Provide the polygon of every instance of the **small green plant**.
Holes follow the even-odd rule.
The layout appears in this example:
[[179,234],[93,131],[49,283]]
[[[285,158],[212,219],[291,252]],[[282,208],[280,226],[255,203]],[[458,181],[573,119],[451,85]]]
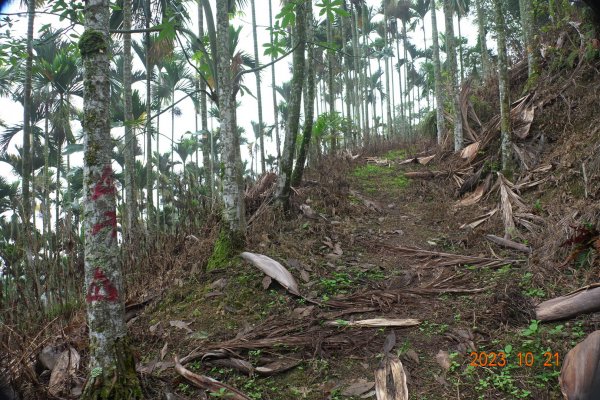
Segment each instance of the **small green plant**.
[[188,395],[192,394],[193,391],[189,384],[184,383],[180,383],[177,388],[181,393]]
[[540,199],[537,199],[534,204],[533,209],[538,213],[542,213],[544,210]]
[[233,394],[228,392],[227,389],[223,388],[220,388],[218,392],[211,392],[209,396],[217,398],[229,398],[233,397]]

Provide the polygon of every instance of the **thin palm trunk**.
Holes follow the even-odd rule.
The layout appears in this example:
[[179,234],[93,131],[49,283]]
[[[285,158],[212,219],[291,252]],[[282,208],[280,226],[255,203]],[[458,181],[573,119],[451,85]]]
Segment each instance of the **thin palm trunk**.
[[366,6],[362,7],[363,13],[363,29],[362,33],[363,41],[361,63],[362,83],[361,87],[363,91],[362,103],[364,119],[364,126],[363,143],[368,145],[370,138],[369,109],[368,108],[368,95],[367,77],[369,61],[368,54],[368,45],[367,24],[369,24],[369,11]]
[[[276,151],[277,163],[279,170],[281,165],[281,146],[279,120],[278,112],[277,97],[275,77],[275,67],[273,63],[271,66],[271,79],[272,95],[274,118],[275,129]],[[269,0],[269,22],[271,30],[270,31],[270,40],[273,44],[273,33],[272,29],[273,25],[272,0]],[[271,62],[275,59],[274,55],[271,56]]]
[[[259,138],[261,158],[261,171],[263,174],[266,172],[265,159],[264,136],[263,131],[263,110],[260,72],[256,71],[255,75],[256,79],[256,92],[258,112],[259,133]],[[251,0],[252,22],[254,53],[255,63],[259,65],[258,40],[257,35],[256,15],[255,4],[255,0]]]
[[435,0],[431,0],[430,5],[431,9],[433,52],[434,76],[434,87],[436,106],[437,132],[437,142],[440,146],[444,140],[445,130],[444,110],[443,106],[444,100],[442,90],[443,85],[441,67],[440,56],[439,37],[437,25]]
[[[352,121],[351,110],[351,84],[349,74],[348,55],[346,32],[346,28],[345,17],[340,19],[341,26],[342,48],[343,53],[342,58],[344,62],[344,69],[345,103],[345,113],[347,121]],[[349,130],[345,130],[344,134],[345,138],[345,144],[347,147],[350,143],[352,134]],[[309,57],[308,63],[313,62],[309,59],[314,56],[314,50],[309,47],[307,56]],[[307,66],[307,74],[310,74],[310,66]],[[346,9],[346,3],[344,0],[344,9]],[[312,25],[307,28],[312,31]],[[312,97],[307,96],[306,99],[311,99]],[[311,85],[307,81],[307,86]],[[314,112],[314,104],[313,106],[313,114]],[[313,96],[314,94],[314,87],[313,89]],[[305,108],[305,114],[306,112],[306,106]]]
[[45,117],[44,140],[44,195],[43,193],[44,200],[43,229],[46,247],[45,248],[53,252],[51,240],[51,233],[50,194],[49,157],[50,152],[49,149],[49,105],[47,101],[45,104]]
[[[388,137],[390,137],[393,129],[393,122],[390,101],[394,97],[393,83],[390,87],[390,70],[389,65],[390,61],[388,56],[386,54],[385,59],[385,65],[386,87],[387,99],[386,103],[387,111],[387,125]],[[388,31],[387,26],[388,20],[387,9],[388,8],[384,7],[384,27],[383,31],[384,37],[384,51],[387,51],[388,45]]]
[[481,62],[482,76],[485,78],[491,71],[489,55],[487,48],[486,39],[486,19],[483,7],[483,0],[475,0],[476,2],[477,21],[478,27],[478,35],[480,47],[481,57]]
[[[145,32],[145,52],[146,88],[146,122],[145,126],[146,134],[146,183],[147,187],[146,198],[147,228],[151,228],[151,213],[153,209],[153,190],[152,167],[152,127],[151,116],[152,112],[151,86],[152,66],[150,62],[150,31]],[[145,16],[145,27],[149,31],[150,25],[151,14],[150,7],[150,0],[145,0],[144,4]]]
[[460,11],[461,10],[457,11],[457,17],[458,21],[457,25],[458,29],[459,57],[460,63],[460,72],[461,82],[465,81],[464,80],[464,76],[463,45],[462,41],[461,24],[461,13]]
[[[200,79],[200,114],[202,134],[202,152],[205,184],[210,186],[211,208],[214,201],[214,187],[213,162],[211,147],[211,134],[208,130],[208,118],[207,97],[206,93],[207,87],[204,79]],[[203,39],[204,33],[204,28],[203,7],[199,1],[197,6],[198,26],[198,37]]]
[[282,158],[280,174],[277,181],[276,195],[278,202],[282,205],[285,210],[289,210],[289,201],[294,153],[299,125],[301,104],[305,70],[306,21],[305,2],[299,2],[296,7],[296,20],[293,35],[295,48],[293,54],[293,71],[291,92],[290,96],[287,127]]
[[504,13],[505,11],[501,0],[494,0],[494,4],[496,24],[498,32],[497,33],[499,82],[500,110],[501,146],[502,169],[505,174],[511,174],[514,168],[512,160],[512,151],[510,111],[510,94],[508,68],[506,42],[506,33]]
[[123,29],[126,31],[123,35],[123,87],[124,109],[125,147],[124,149],[125,167],[126,215],[127,217],[126,225],[127,229],[126,233],[127,241],[131,242],[135,234],[137,222],[137,204],[135,184],[135,152],[136,142],[131,123],[133,119],[132,104],[132,82],[131,78],[132,64],[131,41],[131,33],[127,32],[131,30],[132,16],[132,0],[124,0],[123,5]]
[[452,113],[454,120],[454,150],[457,151],[463,148],[462,118],[460,108],[460,96],[457,78],[457,72],[456,49],[453,24],[453,14],[450,0],[443,0],[444,7],[446,34],[447,50],[449,70],[449,74],[452,103],[453,104]]
[[314,102],[310,99],[313,99],[315,94],[315,76],[314,53],[314,36],[313,19],[312,2],[306,2],[306,36],[307,44],[306,67],[306,94],[304,104],[305,120],[303,130],[302,142],[299,150],[295,168],[292,175],[291,182],[291,186],[297,186],[301,183],[305,167],[306,159],[309,149],[312,134],[314,115]]
[[23,177],[22,175],[23,218],[26,224],[29,224],[31,216],[31,197],[30,193],[31,171],[31,138],[32,128],[31,124],[32,90],[33,47],[35,8],[35,0],[28,0],[27,5],[28,22],[27,29],[26,54],[27,54],[24,79],[23,94],[23,107],[24,111],[23,128],[23,138],[22,161]]

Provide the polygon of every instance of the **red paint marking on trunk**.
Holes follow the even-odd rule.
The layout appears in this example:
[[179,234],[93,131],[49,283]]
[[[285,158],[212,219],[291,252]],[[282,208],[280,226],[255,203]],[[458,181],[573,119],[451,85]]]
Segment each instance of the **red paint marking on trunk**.
[[117,216],[115,211],[108,211],[104,214],[106,218],[104,221],[97,224],[92,227],[92,235],[95,235],[103,229],[103,228],[110,227],[113,229],[111,234],[113,238],[117,236]]
[[116,188],[114,184],[113,173],[111,165],[105,165],[103,168],[101,177],[94,187],[94,189],[91,198],[92,200],[96,200],[103,196],[116,194]]
[[86,296],[86,301],[89,303],[93,301],[103,301],[114,302],[118,301],[118,292],[114,285],[113,285],[100,268],[96,268]]

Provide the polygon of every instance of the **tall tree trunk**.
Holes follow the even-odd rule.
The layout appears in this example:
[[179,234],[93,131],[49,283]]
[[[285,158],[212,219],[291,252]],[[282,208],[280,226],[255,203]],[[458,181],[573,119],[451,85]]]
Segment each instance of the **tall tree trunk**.
[[305,66],[306,25],[305,20],[306,15],[305,8],[305,2],[301,1],[296,4],[296,18],[294,31],[292,36],[295,49],[293,53],[293,71],[291,92],[289,104],[288,119],[280,172],[277,182],[276,193],[276,198],[286,211],[289,209],[289,201],[294,153],[299,125],[303,83],[304,82]]
[[361,89],[363,94],[361,98],[361,105],[363,112],[364,125],[363,132],[363,144],[368,144],[370,139],[370,130],[368,104],[367,70],[367,65],[370,63],[368,53],[368,43],[367,26],[369,23],[369,11],[368,7],[364,6],[362,8],[363,24],[362,35],[363,41],[361,58],[359,60],[359,65],[362,66],[361,70]]
[[218,96],[222,142],[222,161],[224,165],[224,171],[222,183],[223,187],[223,216],[224,224],[221,236],[213,254],[213,263],[209,262],[209,267],[216,267],[215,262],[225,261],[220,259],[223,254],[216,254],[226,246],[225,258],[229,258],[242,248],[245,242],[246,223],[245,216],[245,208],[243,196],[242,166],[239,136],[236,125],[236,108],[234,83],[232,77],[231,61],[229,43],[229,15],[228,0],[217,0],[217,70]]
[[[263,110],[262,99],[261,86],[260,71],[256,71],[255,75],[256,79],[256,91],[258,111],[259,134],[259,138],[261,157],[261,171],[263,174],[266,172],[265,159],[264,136]],[[258,47],[257,28],[256,19],[255,0],[251,0],[252,23],[254,48],[254,56],[256,65],[259,65],[259,56]]]
[[445,132],[444,105],[444,99],[442,90],[443,86],[442,77],[440,57],[439,35],[437,25],[435,0],[431,0],[430,5],[431,9],[433,52],[434,76],[434,86],[436,106],[437,128],[437,141],[438,145],[441,145],[444,139]]
[[504,173],[509,175],[513,172],[512,151],[510,109],[510,94],[506,42],[506,31],[504,13],[505,11],[501,0],[494,0],[494,4],[497,34],[498,56],[499,82],[500,110],[501,145],[502,163],[502,169]]
[[306,94],[304,104],[305,121],[304,122],[302,142],[299,150],[295,168],[291,180],[291,185],[296,186],[300,185],[303,175],[307,156],[309,149],[312,133],[314,117],[314,101],[312,101],[315,95],[315,74],[316,76],[314,61],[314,31],[313,18],[312,1],[306,2],[306,39],[307,43],[306,66],[306,72],[305,76],[306,82]]
[[[401,74],[402,67],[400,63],[400,53],[399,40],[395,40],[396,47],[396,51],[398,58],[397,70],[399,91],[400,113],[400,126],[404,129],[404,122],[408,120],[408,117],[405,116],[408,112],[408,103],[405,108],[405,102],[403,98],[403,94],[402,73]],[[392,73],[392,88],[394,85],[393,81],[394,77]],[[403,62],[406,63],[406,60]]]
[[[175,107],[173,106],[171,109],[171,146],[170,159],[171,161],[170,170],[172,176],[174,173],[174,146],[175,142],[174,141],[175,119]],[[171,100],[171,106],[175,104],[175,89],[173,86],[171,96],[170,102]]]
[[530,80],[535,80],[539,73],[540,66],[539,65],[539,50],[535,44],[535,20],[534,9],[531,0],[519,0],[523,33],[523,37],[528,61],[528,76]]
[[[205,185],[209,185],[210,190],[211,206],[212,206],[214,199],[214,185],[213,162],[211,155],[211,134],[208,129],[208,118],[207,97],[206,92],[207,88],[205,80],[200,78],[200,111],[202,135],[202,150],[203,162]],[[198,26],[198,37],[202,39],[204,35],[204,27],[203,8],[201,2],[198,2],[197,8]]]
[[85,7],[85,30],[80,39],[79,46],[84,68],[84,117],[83,121],[84,143],[84,187],[85,193],[84,212],[85,252],[84,261],[87,311],[90,342],[89,377],[81,399],[142,399],[142,393],[135,369],[135,363],[128,343],[124,318],[124,295],[117,237],[116,192],[111,156],[113,140],[110,133],[109,26],[109,0],[88,0]]
[[[273,63],[271,66],[271,75],[272,97],[274,113],[275,135],[276,145],[276,149],[277,165],[280,170],[281,167],[281,146],[279,120],[277,100],[276,84],[275,77],[275,67]],[[269,19],[270,29],[273,25],[272,0],[269,0]],[[271,28],[270,33],[270,42],[273,43],[273,32]],[[271,56],[271,62],[275,59],[274,55]]]
[[48,249],[54,254],[54,250],[51,241],[51,218],[50,195],[50,182],[49,169],[50,161],[49,157],[50,153],[49,148],[49,105],[47,100],[45,104],[45,118],[44,141],[44,195],[43,193],[44,201],[44,212],[43,216],[44,228],[44,234],[46,249]]
[[[388,56],[386,54],[385,59],[385,65],[386,87],[387,98],[386,101],[387,123],[387,127],[388,137],[392,138],[391,137],[392,132],[393,128],[393,123],[391,107],[390,101],[393,95],[393,87],[390,87],[390,71],[389,65],[390,61]],[[384,52],[387,51],[388,45],[388,28],[387,30],[388,18],[387,9],[384,5],[384,48]]]
[[450,88],[453,107],[452,112],[454,119],[454,150],[457,151],[463,148],[463,137],[462,118],[460,108],[460,96],[458,84],[457,71],[456,49],[453,22],[453,12],[450,0],[443,0],[445,19],[447,49],[447,53],[449,70]]
[[490,73],[491,69],[489,55],[486,43],[486,19],[483,7],[483,0],[475,0],[476,2],[478,33],[479,41],[480,45],[482,77],[484,78]]
[[[346,105],[345,110],[346,118],[348,122],[352,121],[351,99],[352,87],[349,74],[350,66],[348,61],[349,57],[349,52],[347,46],[347,39],[346,34],[347,30],[345,21],[345,17],[340,19],[341,23],[342,36],[343,44],[344,76],[345,96],[344,100]],[[351,129],[346,129],[344,133],[346,145],[347,146],[351,145],[352,134]],[[309,48],[308,52],[314,54],[314,49]],[[309,67],[308,65],[307,70],[307,74],[310,74]],[[344,9],[346,9],[346,4],[344,1]],[[314,98],[306,96],[308,99]],[[313,115],[314,113],[314,104],[313,107]],[[308,29],[312,29],[312,27],[308,27]],[[313,90],[313,97],[314,95],[314,88]],[[306,34],[310,36],[310,33]],[[306,106],[305,111],[306,113]]]
[[[326,20],[326,31],[328,44],[327,55],[327,65],[328,73],[327,77],[328,87],[328,101],[330,118],[333,118],[334,114],[336,111],[335,106],[334,83],[334,77],[333,64],[334,66],[333,41],[332,22],[328,17]],[[337,148],[336,131],[332,124],[330,124],[330,153],[334,154]]]
[[23,91],[23,106],[24,110],[23,131],[22,165],[23,173],[22,181],[23,217],[25,224],[29,224],[31,217],[31,197],[30,193],[31,171],[32,167],[31,158],[31,137],[32,129],[31,118],[32,96],[31,97],[32,87],[33,47],[35,4],[35,0],[27,0],[28,17],[26,50],[27,52]]
[[461,11],[457,9],[457,15],[458,21],[457,19],[458,35],[458,43],[459,59],[461,83],[464,81],[464,72],[463,49],[461,27]]
[[[360,59],[358,27],[358,16],[359,10],[357,4],[354,5],[353,22],[352,36],[353,58],[353,68],[354,72],[353,83],[353,99],[354,113],[356,120],[356,127],[360,132],[361,126],[361,122],[363,118],[361,114],[360,88],[359,81],[359,69]],[[353,136],[353,144],[356,145],[358,140],[358,131]],[[362,8],[360,8],[360,12],[362,13]]]
[[[146,140],[146,183],[147,187],[146,198],[147,228],[152,227],[151,217],[151,213],[154,208],[153,205],[153,188],[152,165],[152,128],[151,113],[152,115],[151,80],[153,66],[150,61],[150,32],[146,31],[144,39],[145,41],[145,59],[146,81],[146,122],[145,126]],[[144,0],[145,23],[145,27],[148,31],[150,27],[151,14],[150,3],[151,0]]]
[[126,31],[131,30],[132,18],[132,0],[124,0],[123,5],[123,28],[126,32],[123,35],[123,81],[124,115],[125,143],[124,153],[125,161],[125,178],[127,229],[126,233],[127,241],[130,242],[135,236],[137,228],[137,204],[135,182],[135,160],[136,140],[133,131],[132,122],[133,118],[132,105],[132,84],[131,75],[132,67],[131,34]]
[[[412,107],[414,103],[411,106],[410,97],[408,75],[408,61],[407,44],[407,40],[406,21],[402,20],[402,31],[404,67],[405,72],[404,77],[404,89],[405,101],[404,103],[407,110],[408,124],[409,135],[412,134],[413,126],[413,116]],[[399,91],[402,93],[402,90]]]

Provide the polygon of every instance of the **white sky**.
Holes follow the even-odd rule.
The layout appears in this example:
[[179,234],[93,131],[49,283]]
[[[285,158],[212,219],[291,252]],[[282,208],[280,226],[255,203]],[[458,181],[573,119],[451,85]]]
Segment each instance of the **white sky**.
[[[253,143],[254,137],[250,121],[258,121],[257,103],[254,98],[247,94],[237,98],[241,105],[237,112],[238,124],[246,130],[246,137]],[[269,17],[267,0],[256,0],[259,50],[259,57],[262,64],[269,61],[268,57],[262,54],[262,44],[269,42],[269,34],[266,28],[269,24]],[[185,100],[178,105],[182,112],[181,116],[175,118],[175,140],[177,141],[188,131],[195,131],[194,109],[191,100]],[[240,48],[253,56],[253,43],[250,5],[242,11],[244,15],[233,20],[233,24],[243,26],[240,36]],[[271,87],[271,68],[266,68],[262,73],[263,119],[266,125],[272,125],[274,120]],[[23,117],[22,106],[7,99],[0,99],[0,118],[9,125],[21,122]],[[161,115],[161,131],[160,148],[162,153],[170,147],[170,112]],[[291,55],[276,65],[276,84],[278,85],[290,79],[289,66]],[[476,43],[476,31],[470,17],[462,20],[462,30],[463,36],[467,37],[471,46]],[[46,15],[38,15],[35,21],[36,30],[43,24],[49,23],[58,26],[58,18]],[[422,48],[422,32],[419,26],[416,31],[408,34],[418,48]],[[25,35],[26,29],[26,19],[24,15],[13,27],[14,32]],[[256,86],[254,74],[246,74],[244,83],[254,92]],[[14,177],[8,165],[0,162],[0,175]],[[431,42],[431,19],[429,14],[426,19],[426,33],[428,46]],[[14,152],[15,144],[22,145],[22,135],[17,135],[9,147],[9,152]],[[442,12],[438,11],[438,31],[444,32],[444,21]],[[275,145],[265,138],[267,145],[267,154],[275,154]],[[24,11],[19,2],[15,3],[6,12]],[[72,159],[72,165],[81,165],[81,156],[74,155]],[[273,0],[273,15],[279,13],[279,1]],[[143,96],[145,84],[140,83],[134,86]],[[190,16],[195,20],[195,2],[191,2]],[[398,97],[397,74],[394,78],[396,98],[396,103],[399,104]],[[143,69],[142,64],[134,57],[134,69]],[[248,151],[247,146],[242,146],[242,152],[244,159],[248,159]],[[133,40],[142,40],[142,34],[133,34]],[[367,0],[369,6],[374,6],[380,2],[373,0]],[[78,123],[74,125],[74,133],[78,135],[80,127]],[[209,121],[209,126],[216,127],[217,121]],[[373,73],[377,68],[376,61],[372,61],[373,65]],[[184,94],[178,93],[175,100],[181,98]],[[114,130],[113,135],[119,135],[118,130]],[[196,21],[194,21],[194,31],[196,31]],[[319,10],[315,7],[315,16]],[[376,21],[383,17],[377,16]]]

